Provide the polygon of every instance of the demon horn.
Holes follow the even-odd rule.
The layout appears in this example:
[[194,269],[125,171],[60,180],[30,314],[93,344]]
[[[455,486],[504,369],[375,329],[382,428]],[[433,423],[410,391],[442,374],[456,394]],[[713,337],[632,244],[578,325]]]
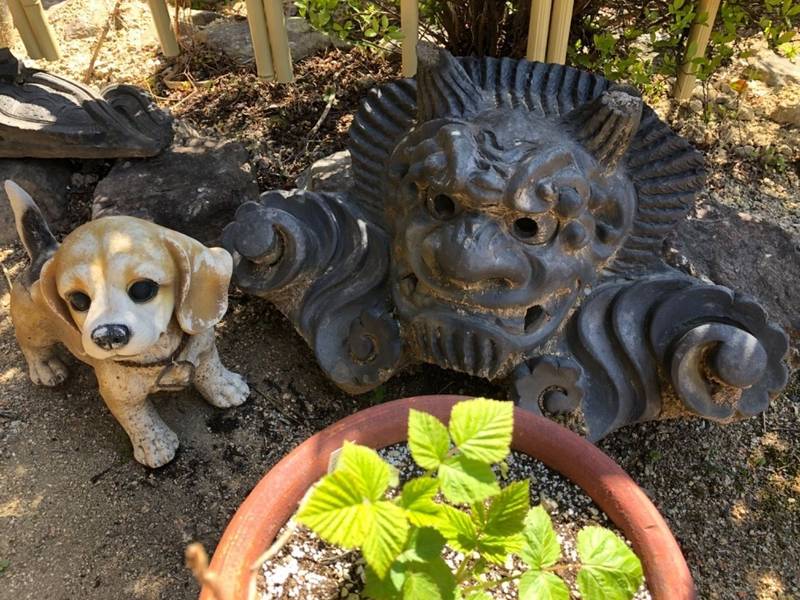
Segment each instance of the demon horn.
[[417,115],[419,123],[440,118],[473,116],[487,108],[482,91],[473,81],[459,63],[446,51],[425,43],[421,43],[417,45],[418,59],[417,86]]
[[607,173],[614,171],[620,160],[627,150],[639,126],[644,102],[634,89],[626,86],[612,86],[595,99],[576,108],[563,117],[563,122],[573,133],[576,139],[592,154]]

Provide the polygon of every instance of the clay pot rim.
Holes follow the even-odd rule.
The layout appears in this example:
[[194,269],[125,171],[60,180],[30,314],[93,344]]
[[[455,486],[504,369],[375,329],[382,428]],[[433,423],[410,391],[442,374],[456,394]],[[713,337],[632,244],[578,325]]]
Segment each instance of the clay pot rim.
[[[329,455],[346,441],[352,441],[375,448],[379,448],[406,441],[408,411],[412,408],[430,413],[446,422],[453,405],[467,397],[450,395],[433,395],[400,399],[375,406],[346,417],[302,442],[268,471],[253,489],[230,521],[215,551],[210,568],[216,574],[222,591],[232,600],[246,600],[248,591],[249,567],[272,541],[279,530],[292,515],[307,489],[326,472]],[[627,537],[642,562],[648,586],[655,600],[694,600],[696,595],[690,572],[676,540],[655,506],[633,480],[609,457],[582,437],[547,419],[516,407],[512,448],[536,458],[580,486]],[[214,600],[210,591],[205,585],[200,594],[200,600]]]

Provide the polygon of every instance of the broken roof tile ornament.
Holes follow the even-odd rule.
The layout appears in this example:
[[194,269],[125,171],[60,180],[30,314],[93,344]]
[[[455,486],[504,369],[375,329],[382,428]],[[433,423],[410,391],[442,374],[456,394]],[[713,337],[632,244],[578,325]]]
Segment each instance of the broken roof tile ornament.
[[83,85],[66,78],[22,65],[6,47],[0,50],[0,157],[27,158],[122,158],[155,156],[172,142],[172,118],[158,107],[144,92],[131,85],[112,85],[98,93]]
[[518,404],[536,412],[582,411],[589,437],[596,440],[632,422],[689,414],[724,421],[761,412],[786,383],[787,338],[755,301],[672,270],[659,257],[663,240],[687,214],[705,178],[703,157],[657,117],[634,90],[569,67],[509,59],[455,58],[445,51],[421,46],[418,78],[396,81],[371,90],[349,131],[354,186],[336,193],[272,191],[241,207],[222,235],[235,260],[234,280],[244,290],[270,300],[289,318],[314,351],[323,371],[341,388],[354,394],[369,391],[409,364],[424,362],[507,383]]

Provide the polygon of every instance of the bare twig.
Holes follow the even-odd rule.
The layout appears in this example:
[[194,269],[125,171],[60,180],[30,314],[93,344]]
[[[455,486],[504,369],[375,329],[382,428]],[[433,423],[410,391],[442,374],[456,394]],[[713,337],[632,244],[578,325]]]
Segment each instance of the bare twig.
[[195,578],[201,586],[206,586],[217,600],[231,600],[222,590],[216,573],[209,571],[208,566],[208,556],[203,546],[198,543],[192,543],[185,549],[185,566],[191,570]]
[[298,527],[296,523],[293,519],[288,522],[284,531],[272,545],[254,561],[250,568],[253,572],[258,570],[263,564],[276,556],[292,536]]
[[0,259],[0,268],[2,268],[2,272],[6,283],[8,287],[9,292],[11,292],[12,286],[12,281],[7,269],[4,263]]
[[332,92],[321,115],[315,124],[309,132],[308,139],[312,138],[316,134],[327,117],[334,103],[336,98],[336,94]]
[[[276,556],[285,545],[297,529],[297,524],[293,515],[288,522],[284,531],[272,545],[261,555],[253,563],[250,568],[252,572],[256,571],[266,562]],[[316,484],[308,488],[298,505],[298,513],[305,504],[316,486]]]
[[106,39],[112,23],[117,22],[119,16],[122,0],[117,0],[99,35],[96,43],[87,69],[82,79],[83,83],[89,83],[94,71],[96,61],[98,57],[103,44]]

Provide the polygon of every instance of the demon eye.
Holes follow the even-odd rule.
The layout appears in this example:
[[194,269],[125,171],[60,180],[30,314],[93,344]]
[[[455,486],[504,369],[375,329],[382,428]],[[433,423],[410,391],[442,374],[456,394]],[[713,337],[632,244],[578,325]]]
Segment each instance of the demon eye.
[[91,304],[91,300],[89,296],[82,292],[76,291],[68,294],[67,298],[69,303],[73,309],[79,312],[84,312],[88,310]]
[[428,210],[433,217],[439,220],[449,220],[457,214],[458,210],[458,206],[454,200],[451,197],[444,194],[439,194],[432,197],[429,197],[427,203]]
[[535,219],[531,217],[521,217],[513,221],[511,228],[515,237],[520,240],[528,244],[542,244],[547,242],[554,236],[558,223],[554,216],[545,213],[537,215]]
[[148,279],[135,282],[129,287],[128,292],[129,297],[136,303],[143,303],[149,301],[157,294],[159,287],[157,283]]

